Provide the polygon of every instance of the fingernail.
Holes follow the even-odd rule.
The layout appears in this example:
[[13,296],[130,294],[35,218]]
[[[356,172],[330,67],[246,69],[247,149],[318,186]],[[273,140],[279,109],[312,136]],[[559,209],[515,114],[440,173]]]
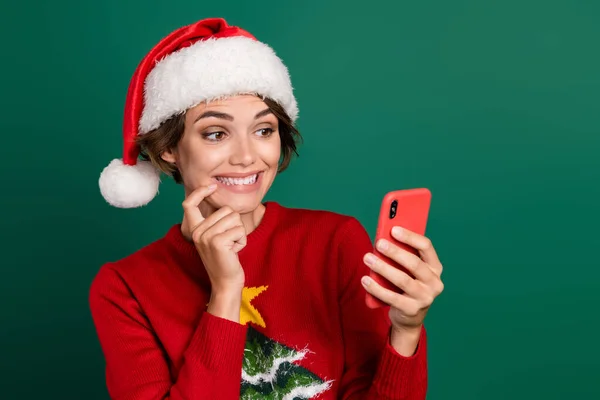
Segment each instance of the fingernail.
[[387,241],[388,240],[382,239],[377,242],[377,246],[378,250],[385,251],[389,246],[389,242]]
[[402,232],[402,228],[398,226],[396,226],[392,228],[392,234],[397,235],[395,236],[399,236]]
[[371,279],[369,277],[365,276],[363,278],[362,276],[361,283],[365,286],[369,286],[371,282]]
[[216,188],[218,186],[215,184],[211,184],[208,186],[208,190],[212,190]]
[[370,266],[371,265],[373,265],[375,261],[375,256],[371,254],[367,254],[365,257],[365,263]]

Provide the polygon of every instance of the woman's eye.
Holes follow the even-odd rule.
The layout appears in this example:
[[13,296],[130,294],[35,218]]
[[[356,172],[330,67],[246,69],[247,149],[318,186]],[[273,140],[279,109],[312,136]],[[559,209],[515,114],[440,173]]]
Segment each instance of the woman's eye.
[[273,132],[274,130],[271,128],[262,128],[257,131],[257,133],[259,136],[266,137],[270,136]]
[[203,134],[203,137],[208,140],[213,141],[217,141],[221,140],[225,137],[225,133],[223,132],[208,132]]

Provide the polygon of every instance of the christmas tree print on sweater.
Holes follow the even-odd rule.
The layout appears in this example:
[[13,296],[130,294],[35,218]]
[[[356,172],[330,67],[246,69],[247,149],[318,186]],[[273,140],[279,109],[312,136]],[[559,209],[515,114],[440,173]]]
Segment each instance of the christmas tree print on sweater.
[[[240,400],[294,400],[309,399],[331,388],[331,382],[326,382],[308,370],[294,363],[303,359],[310,353],[307,349],[296,350],[275,341],[249,326],[246,341],[243,364]],[[242,303],[240,314],[240,320],[242,324],[253,323],[264,328],[266,324],[257,309],[251,304],[251,300],[266,290],[266,285],[255,288],[243,288]]]

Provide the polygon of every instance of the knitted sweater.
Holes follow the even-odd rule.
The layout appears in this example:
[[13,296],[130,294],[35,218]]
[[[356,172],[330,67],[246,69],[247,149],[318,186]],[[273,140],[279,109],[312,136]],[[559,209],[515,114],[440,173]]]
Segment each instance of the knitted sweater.
[[369,272],[362,260],[364,254],[373,249],[368,234],[355,218],[325,211],[286,208],[274,202],[267,202],[264,217],[256,229],[248,235],[248,245],[238,254],[246,276],[239,324],[205,312],[210,294],[210,282],[195,247],[183,237],[179,224],[173,226],[165,236],[125,258],[103,265],[91,285],[89,301],[92,315],[106,363],[106,383],[111,398],[119,400],[147,400],[316,399],[324,400],[345,399],[425,399],[427,383],[426,340],[424,328],[416,352],[412,357],[400,356],[389,343],[389,320],[385,309],[371,310],[365,306],[365,293],[360,283],[361,276]]

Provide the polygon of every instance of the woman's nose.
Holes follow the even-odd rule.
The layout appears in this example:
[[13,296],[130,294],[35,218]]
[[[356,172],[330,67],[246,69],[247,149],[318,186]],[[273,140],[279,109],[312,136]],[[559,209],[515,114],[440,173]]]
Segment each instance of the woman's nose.
[[234,146],[230,159],[231,165],[236,165],[247,166],[252,164],[255,162],[255,158],[254,150],[251,143],[249,139],[244,137],[245,138],[238,138]]

